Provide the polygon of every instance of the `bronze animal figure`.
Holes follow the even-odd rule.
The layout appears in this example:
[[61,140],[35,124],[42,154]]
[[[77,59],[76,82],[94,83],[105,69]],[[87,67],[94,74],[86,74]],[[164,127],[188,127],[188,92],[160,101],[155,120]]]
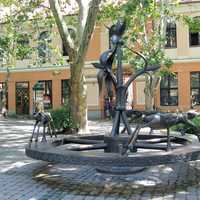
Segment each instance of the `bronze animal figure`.
[[200,141],[200,133],[197,131],[200,131],[196,126],[191,120],[192,119],[195,117],[200,115],[200,114],[194,111],[187,111],[189,112],[181,113],[157,113],[148,115],[143,117],[143,124],[141,124],[137,125],[135,129],[128,142],[127,149],[126,147],[123,153],[126,153],[128,149],[131,149],[137,141],[137,137],[141,129],[141,128],[148,127],[152,130],[149,131],[151,132],[154,130],[167,129],[167,148],[165,149],[169,150],[171,149],[170,134],[170,127],[180,123],[189,125],[196,128],[197,129],[196,133],[193,133],[198,137],[199,143]]
[[[54,135],[56,138],[57,136],[55,130],[54,123],[53,125],[53,120],[50,114],[51,113],[41,112],[36,112],[38,113],[34,113],[34,115],[33,115],[36,121],[34,125],[33,131],[30,139],[30,141],[31,143],[35,134],[36,134],[35,138],[35,142],[38,142],[39,133],[40,127],[43,127],[42,142],[47,142],[46,137],[46,135],[48,132],[51,137]],[[36,127],[37,129],[37,133],[35,133]],[[47,132],[46,130],[47,127]]]

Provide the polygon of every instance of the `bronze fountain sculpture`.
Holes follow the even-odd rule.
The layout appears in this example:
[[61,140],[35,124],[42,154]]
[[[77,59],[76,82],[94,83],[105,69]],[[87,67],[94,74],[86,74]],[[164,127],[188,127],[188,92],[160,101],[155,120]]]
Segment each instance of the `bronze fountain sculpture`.
[[[112,169],[117,167],[117,173],[129,173],[136,172],[133,170],[128,170],[137,167],[142,167],[163,164],[173,163],[181,161],[185,162],[199,159],[200,149],[200,145],[197,143],[193,144],[189,139],[179,136],[170,135],[169,128],[175,123],[188,123],[193,126],[195,125],[189,120],[197,114],[186,113],[181,115],[170,113],[153,113],[144,117],[142,125],[138,124],[134,130],[131,127],[128,120],[127,115],[136,114],[134,115],[142,116],[143,112],[133,110],[129,112],[126,109],[126,96],[127,90],[131,83],[140,75],[158,70],[161,66],[149,66],[146,58],[140,53],[135,51],[131,51],[143,59],[145,64],[144,67],[132,74],[127,82],[124,83],[123,78],[123,68],[122,64],[123,50],[126,46],[123,40],[123,36],[126,26],[125,20],[117,20],[119,21],[110,28],[112,48],[102,53],[100,57],[100,63],[92,63],[99,70],[98,75],[98,83],[102,82],[102,77],[104,77],[106,83],[108,94],[113,95],[112,90],[114,88],[116,97],[115,112],[111,133],[103,134],[68,135],[70,136],[60,135],[54,141],[43,143],[31,142],[26,148],[26,155],[36,159],[57,163],[84,165],[91,165],[97,168],[102,167],[107,167],[108,171],[112,173]],[[153,129],[159,129],[163,128],[168,130],[167,135],[159,134],[145,134],[139,133],[142,127],[149,127]],[[128,134],[121,134],[119,130],[122,122]],[[116,75],[113,71],[113,63],[116,58]],[[198,129],[196,135],[199,134]]]

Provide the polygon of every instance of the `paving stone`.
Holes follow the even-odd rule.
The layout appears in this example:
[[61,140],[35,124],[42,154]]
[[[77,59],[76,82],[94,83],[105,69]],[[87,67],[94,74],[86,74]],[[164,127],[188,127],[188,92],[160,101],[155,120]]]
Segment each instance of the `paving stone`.
[[[47,163],[30,159],[24,155],[24,146],[27,142],[31,133],[33,121],[22,122],[11,120],[0,119],[0,200],[86,200],[150,200],[148,199],[160,200],[183,199],[200,200],[200,186],[197,185],[200,181],[200,161],[193,162],[184,164],[150,167],[144,172],[133,175],[116,176],[98,173],[94,168],[87,166],[57,165],[50,165]],[[109,121],[103,124],[96,122],[88,122],[93,128],[91,132],[95,132],[97,129],[102,133],[111,128]]]
[[174,194],[170,194],[168,195],[164,195],[163,198],[165,200],[174,200]]
[[148,194],[143,194],[140,196],[140,200],[146,200],[151,199],[151,194],[147,193]]
[[180,200],[186,199],[187,191],[178,191],[180,192],[176,192],[175,195],[175,199]]
[[105,200],[105,197],[103,196],[99,196],[94,199],[96,200]]
[[74,196],[75,195],[66,195],[61,199],[64,200],[73,200]]
[[105,197],[105,200],[115,200],[117,198],[113,197]]
[[94,200],[96,198],[93,196],[86,196],[84,200]]

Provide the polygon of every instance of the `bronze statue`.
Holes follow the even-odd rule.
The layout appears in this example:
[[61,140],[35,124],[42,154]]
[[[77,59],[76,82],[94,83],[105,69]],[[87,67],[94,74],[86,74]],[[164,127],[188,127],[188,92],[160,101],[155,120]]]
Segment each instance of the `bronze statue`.
[[[38,140],[40,127],[42,126],[43,128],[42,142],[46,142],[47,141],[46,138],[46,134],[49,133],[52,138],[53,134],[56,138],[57,137],[54,126],[52,117],[51,117],[50,113],[40,111],[33,114],[34,118],[36,121],[34,125],[34,127],[30,140],[31,143],[35,134],[36,127],[38,127],[35,139],[35,142],[39,141]],[[47,133],[46,130],[46,126],[47,128]]]
[[[127,90],[130,85],[137,77],[146,73],[149,74],[150,71],[156,71],[161,67],[157,65],[153,66],[148,66],[148,62],[144,55],[140,53],[130,49],[125,45],[122,39],[122,36],[125,30],[126,24],[124,20],[120,20],[109,29],[111,33],[111,39],[113,46],[112,48],[104,52],[100,57],[100,63],[93,63],[94,67],[100,69],[97,76],[100,92],[102,88],[102,84],[104,81],[107,90],[108,96],[112,98],[113,92],[112,93],[114,87],[116,96],[115,114],[111,134],[113,137],[120,134],[119,133],[120,121],[122,121],[126,128],[129,135],[132,135],[132,131],[127,119],[126,110],[126,96]],[[137,55],[141,57],[144,61],[144,67],[136,72],[136,73],[130,76],[129,80],[125,83],[123,82],[123,78],[122,59],[123,55],[122,48],[127,48]],[[113,62],[115,57],[117,57],[117,68],[116,75],[113,73],[112,68]]]
[[[30,144],[26,149],[26,154],[35,159],[39,159],[50,162],[67,164],[90,165],[97,167],[100,172],[123,174],[134,173],[138,171],[131,168],[164,164],[168,164],[183,161],[185,162],[199,159],[200,147],[197,143],[192,144],[187,138],[175,136],[170,136],[169,128],[178,123],[186,123],[195,127],[191,119],[198,115],[198,113],[187,112],[185,113],[168,113],[154,112],[150,113],[133,110],[127,110],[126,103],[128,88],[135,79],[141,75],[148,74],[151,80],[153,72],[159,69],[160,65],[149,66],[149,59],[140,53],[133,50],[126,46],[122,36],[125,30],[126,24],[124,20],[120,20],[109,29],[112,43],[109,49],[101,54],[99,63],[93,63],[98,70],[98,82],[101,84],[105,82],[108,98],[115,97],[114,114],[113,119],[112,130],[110,134],[100,134],[102,133],[71,136],[67,136],[49,143],[50,145],[41,144],[35,145]],[[125,83],[123,76],[123,66],[122,61],[124,48],[128,49],[133,53],[140,57],[145,61],[141,64],[140,69],[134,72]],[[37,125],[38,127],[36,142],[38,139],[39,131],[39,127],[43,125],[43,136],[42,140],[46,141],[45,126],[48,126],[48,119],[41,113],[36,114],[36,121],[31,139],[31,142]],[[152,130],[163,129],[167,129],[167,135],[159,134],[139,134],[142,127],[148,127]],[[142,116],[143,123],[138,124],[134,131],[131,127],[128,118],[130,116],[137,118]],[[119,130],[122,123],[127,131],[128,135],[121,135]],[[199,139],[199,129],[195,133]],[[167,152],[157,152],[157,150],[162,151],[171,150]],[[148,149],[150,152],[143,151],[143,149]],[[112,70],[115,64],[116,70]],[[142,152],[136,152],[141,148]],[[103,85],[100,85],[100,91]],[[131,151],[126,154],[129,149]]]
[[198,129],[195,124],[190,120],[200,115],[198,112],[194,111],[187,111],[189,112],[181,113],[163,113],[159,112],[145,116],[143,118],[143,122],[145,123],[137,125],[131,137],[128,142],[127,148],[124,149],[123,153],[127,153],[125,152],[129,149],[132,149],[137,140],[136,139],[139,133],[141,128],[148,127],[152,130],[150,130],[151,134],[153,130],[167,129],[167,149],[165,150],[170,150],[172,147],[170,141],[170,127],[171,127],[180,123],[185,124],[187,124],[197,129],[197,130],[194,134],[198,137],[199,143],[200,141],[200,134]]

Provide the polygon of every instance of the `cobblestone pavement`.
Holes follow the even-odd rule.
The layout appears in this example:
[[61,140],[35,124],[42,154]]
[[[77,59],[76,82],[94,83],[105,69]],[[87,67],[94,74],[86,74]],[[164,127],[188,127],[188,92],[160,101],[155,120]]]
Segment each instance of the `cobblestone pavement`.
[[[200,161],[198,161],[187,164],[182,163],[174,165],[150,167],[139,173],[132,175],[118,175],[100,174],[93,168],[88,166],[52,165],[49,163],[33,160],[25,156],[24,151],[24,147],[27,143],[32,130],[33,121],[17,120],[9,120],[0,118],[0,200],[105,200],[126,200],[133,199],[147,200],[152,199],[156,200],[161,199],[181,199],[196,200],[200,199]],[[106,122],[102,123],[96,122],[89,122],[91,133],[96,131],[97,128],[99,132],[109,132],[110,128],[110,123]]]

